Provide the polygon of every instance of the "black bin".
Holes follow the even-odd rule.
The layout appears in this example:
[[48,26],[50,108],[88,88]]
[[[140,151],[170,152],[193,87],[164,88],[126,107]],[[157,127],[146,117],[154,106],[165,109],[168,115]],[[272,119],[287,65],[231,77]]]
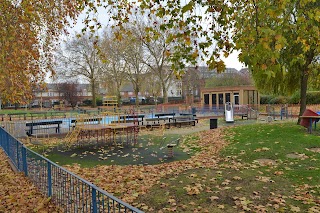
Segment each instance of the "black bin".
[[210,129],[216,129],[218,125],[217,124],[217,120],[219,119],[210,119]]
[[196,108],[192,108],[192,114],[195,115],[196,113]]

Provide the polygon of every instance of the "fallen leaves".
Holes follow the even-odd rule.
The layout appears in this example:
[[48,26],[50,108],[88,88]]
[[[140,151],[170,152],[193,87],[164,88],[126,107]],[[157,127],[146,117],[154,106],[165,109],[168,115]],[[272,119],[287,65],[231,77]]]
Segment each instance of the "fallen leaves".
[[[181,172],[196,168],[211,168],[217,164],[217,158],[214,157],[219,151],[223,147],[227,144],[222,138],[222,131],[218,129],[214,131],[204,131],[198,134],[199,140],[198,140],[192,144],[190,149],[198,149],[202,147],[203,149],[192,156],[189,159],[181,161],[177,161],[155,165],[135,165],[121,166],[115,165],[105,166],[99,166],[92,168],[82,168],[78,165],[66,166],[66,168],[75,173],[80,175],[85,179],[97,184],[97,185],[110,193],[112,193],[122,199],[126,202],[131,203],[136,199],[136,196],[132,196],[133,193],[144,194],[154,185],[157,184],[160,179],[171,174],[180,174]],[[188,194],[195,195],[204,190],[202,185],[194,185],[186,188]],[[191,174],[189,178],[197,178],[197,174]],[[184,146],[183,142],[180,146]],[[101,178],[102,175],[105,178]],[[166,187],[164,184],[162,187]]]
[[50,198],[47,198],[39,192],[35,186],[21,173],[16,173],[12,171],[8,163],[8,159],[1,149],[0,152],[0,204],[0,212],[60,212],[64,211],[60,210],[51,202]]

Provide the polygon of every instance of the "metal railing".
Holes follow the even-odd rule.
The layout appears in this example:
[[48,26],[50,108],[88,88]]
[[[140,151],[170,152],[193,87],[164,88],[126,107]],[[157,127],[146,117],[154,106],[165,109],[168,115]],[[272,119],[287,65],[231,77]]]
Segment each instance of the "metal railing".
[[53,202],[65,212],[91,212],[95,213],[102,212],[143,212],[136,208],[133,207],[87,181],[63,168],[35,152],[26,147],[9,133],[2,128],[0,128],[0,145],[18,171],[24,172],[24,173],[44,195],[51,197]]

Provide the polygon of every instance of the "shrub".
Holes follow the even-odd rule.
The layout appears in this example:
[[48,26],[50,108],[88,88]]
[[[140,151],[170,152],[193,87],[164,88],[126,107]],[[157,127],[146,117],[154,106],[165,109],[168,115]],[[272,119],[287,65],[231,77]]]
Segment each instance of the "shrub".
[[[310,91],[308,92],[307,93],[307,97],[306,95],[307,101],[306,99],[307,104],[320,104],[320,91]],[[299,104],[300,100],[300,94],[298,90],[297,92],[296,92],[290,97],[289,102],[291,104]]]
[[260,104],[270,104],[271,99],[272,101],[273,96],[271,95],[261,95],[260,98]]
[[275,97],[270,100],[270,104],[284,104],[288,103],[288,97],[282,96],[279,96]]
[[288,102],[289,101],[288,103],[293,104],[298,104],[300,101],[300,93],[301,92],[297,91],[289,98]]
[[92,100],[88,99],[84,100],[83,101],[83,105],[86,106],[91,106],[92,104]]
[[102,98],[98,97],[100,98],[96,98],[96,102],[97,106],[102,106],[103,104]]
[[307,92],[307,104],[319,104],[320,102],[320,91],[309,91],[311,92]]

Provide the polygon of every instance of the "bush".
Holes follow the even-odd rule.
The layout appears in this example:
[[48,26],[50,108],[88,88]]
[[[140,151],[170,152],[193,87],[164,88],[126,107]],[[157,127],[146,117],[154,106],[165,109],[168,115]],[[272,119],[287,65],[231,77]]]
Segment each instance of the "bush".
[[83,105],[86,106],[91,106],[92,104],[92,100],[88,99],[84,100],[83,101]]
[[289,101],[288,103],[293,104],[298,104],[300,101],[300,93],[301,92],[297,91],[289,98],[288,102]]
[[307,92],[307,104],[319,104],[320,102],[320,91],[309,91],[311,92]]
[[279,96],[275,97],[270,100],[270,104],[284,104],[288,103],[288,97],[282,96]]
[[[320,104],[320,91],[310,91],[308,92],[307,93],[307,97],[306,95],[307,101],[306,99],[307,104]],[[296,92],[290,97],[289,102],[291,104],[298,104],[300,101],[300,95],[299,91],[297,92]]]
[[261,95],[260,98],[260,104],[270,104],[270,102],[274,97],[271,95]]
[[97,106],[102,106],[103,104],[103,102],[102,98],[96,98],[96,102]]

